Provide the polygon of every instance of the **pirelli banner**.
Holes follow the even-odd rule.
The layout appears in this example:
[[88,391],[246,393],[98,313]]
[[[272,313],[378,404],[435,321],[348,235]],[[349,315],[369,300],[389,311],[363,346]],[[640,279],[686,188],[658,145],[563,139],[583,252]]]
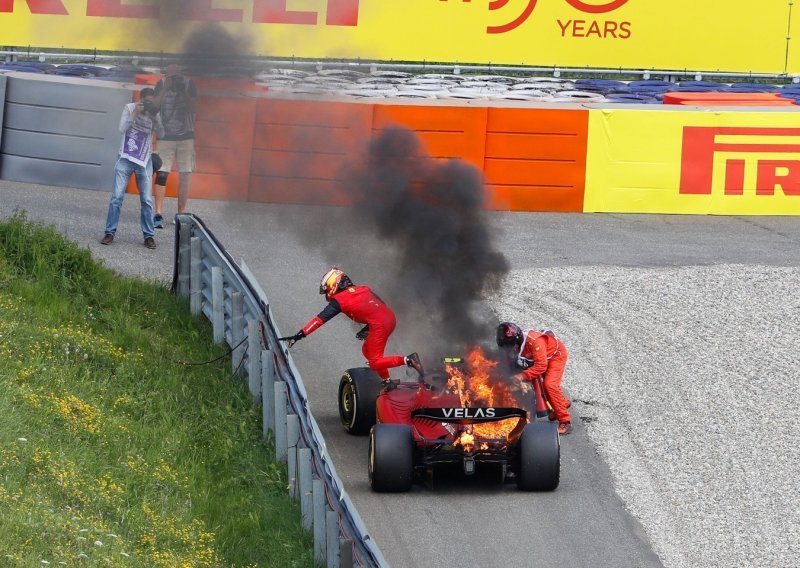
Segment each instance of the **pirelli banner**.
[[[0,27],[3,45],[120,51],[182,53],[187,41],[216,27],[225,31],[241,45],[242,55],[282,57],[452,62],[509,65],[777,73],[800,73],[800,53],[788,46],[800,28],[800,18],[791,19],[792,0],[672,0],[668,2],[632,0],[143,0],[0,0]],[[191,45],[205,45],[214,55],[215,44],[195,38]]]
[[584,206],[584,212],[620,212],[741,215],[800,215],[800,112],[683,110],[662,109],[656,110],[591,110],[589,119]]

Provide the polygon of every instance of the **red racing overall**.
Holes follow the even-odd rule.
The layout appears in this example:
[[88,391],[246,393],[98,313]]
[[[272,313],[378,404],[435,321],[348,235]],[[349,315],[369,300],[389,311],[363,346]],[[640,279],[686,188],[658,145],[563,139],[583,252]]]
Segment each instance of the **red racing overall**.
[[369,325],[369,332],[362,346],[362,352],[371,368],[384,380],[389,380],[389,368],[397,367],[405,365],[405,357],[398,355],[384,356],[387,342],[396,325],[396,318],[391,309],[384,303],[366,286],[350,286],[336,293],[322,312],[311,320],[302,328],[302,332],[307,336],[339,313],[343,313],[355,322]]
[[561,423],[571,423],[571,417],[568,411],[569,403],[561,388],[561,384],[568,357],[567,347],[550,331],[527,330],[523,334],[523,342],[518,355],[517,364],[525,370],[520,373],[526,380],[533,381],[538,375],[543,375],[543,386],[546,395],[552,407],[556,419]]

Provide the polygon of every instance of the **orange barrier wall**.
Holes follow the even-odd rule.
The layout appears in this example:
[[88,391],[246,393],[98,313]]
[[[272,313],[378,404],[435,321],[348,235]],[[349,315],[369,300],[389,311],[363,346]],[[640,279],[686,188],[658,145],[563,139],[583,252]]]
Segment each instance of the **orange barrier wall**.
[[331,204],[346,204],[345,198],[338,192],[345,177],[347,167],[353,157],[364,153],[369,136],[372,119],[372,105],[330,102],[272,99],[261,99],[257,102],[248,195],[248,200],[264,202]]
[[[587,110],[459,105],[321,101],[252,97],[220,97],[203,95],[198,100],[197,148],[197,170],[193,176],[190,197],[265,202],[343,205],[348,202],[340,190],[350,167],[366,154],[368,142],[378,131],[391,126],[404,126],[418,133],[424,151],[435,159],[462,159],[483,171],[487,186],[487,208],[503,210],[582,212],[585,174],[588,115]],[[176,196],[178,175],[172,173],[167,186],[167,196]]]
[[488,108],[488,114],[483,169],[493,194],[492,208],[503,210],[582,212],[585,179],[588,125],[588,110],[577,109]]

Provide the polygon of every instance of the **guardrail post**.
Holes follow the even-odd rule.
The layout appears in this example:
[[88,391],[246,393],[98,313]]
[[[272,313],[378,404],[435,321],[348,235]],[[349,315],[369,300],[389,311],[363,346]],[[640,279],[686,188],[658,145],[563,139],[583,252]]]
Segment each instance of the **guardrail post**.
[[287,438],[288,460],[288,472],[289,494],[294,500],[298,497],[297,462],[298,458],[297,453],[297,448],[299,441],[300,425],[299,416],[295,414],[289,414],[287,417]]
[[215,344],[219,344],[223,342],[225,338],[224,319],[224,299],[223,276],[221,267],[215,266],[211,268],[212,276],[212,318],[213,340]]
[[262,385],[261,389],[262,395],[262,433],[265,440],[269,432],[274,431],[274,403],[275,365],[271,351],[267,350],[262,350],[261,355],[261,379]]
[[340,568],[353,568],[353,563],[352,540],[348,539],[341,539],[339,548]]
[[320,479],[313,479],[312,484],[313,531],[314,543],[314,557],[317,564],[320,565],[325,562],[326,546],[326,530],[325,526],[326,516],[326,508],[324,482]]
[[339,568],[339,556],[338,543],[339,535],[338,512],[326,508],[326,568]]
[[298,453],[299,486],[302,523],[305,530],[310,531],[312,527],[313,512],[312,489],[312,456],[310,448],[299,448]]
[[241,370],[245,348],[243,344],[244,336],[244,298],[242,293],[237,291],[231,294],[231,336],[233,351],[231,360],[233,372],[237,372]]
[[202,283],[201,279],[202,261],[202,249],[200,237],[192,237],[190,243],[190,277],[189,284],[190,310],[193,315],[200,315],[202,304]]
[[275,427],[275,448],[276,460],[282,463],[286,463],[287,459],[287,395],[285,382],[280,381],[276,381],[274,385]]
[[192,225],[191,218],[183,217],[180,227],[178,250],[178,282],[177,290],[179,295],[183,297],[188,297],[190,290],[191,260],[191,250],[190,245],[192,230]]
[[252,319],[247,321],[248,335],[248,383],[254,405],[258,404],[261,398],[261,350],[260,331],[259,320]]

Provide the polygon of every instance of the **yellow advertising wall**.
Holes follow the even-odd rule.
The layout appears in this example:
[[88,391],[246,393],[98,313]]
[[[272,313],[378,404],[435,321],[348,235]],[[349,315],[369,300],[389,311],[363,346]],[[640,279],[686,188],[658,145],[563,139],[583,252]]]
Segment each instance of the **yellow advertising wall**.
[[584,212],[613,212],[747,215],[800,215],[800,111],[674,110],[663,106],[653,110],[623,109],[590,110]]
[[[242,54],[266,56],[456,62],[548,66],[778,73],[800,71],[800,56],[787,51],[791,1],[783,0],[673,0],[666,2],[635,0],[193,0],[189,2],[157,0],[0,0],[0,27],[4,45],[181,53],[185,39],[213,23],[241,42]],[[795,18],[790,32],[800,26],[800,18]],[[214,50],[213,35],[204,47]]]

